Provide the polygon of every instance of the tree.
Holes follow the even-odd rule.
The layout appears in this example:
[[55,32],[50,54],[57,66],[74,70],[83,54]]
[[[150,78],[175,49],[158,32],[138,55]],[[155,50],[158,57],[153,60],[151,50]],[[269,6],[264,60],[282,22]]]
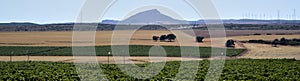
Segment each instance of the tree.
[[281,38],[279,42],[281,43],[279,44],[286,45],[287,45],[287,41],[284,37],[282,38]]
[[157,36],[153,36],[152,38],[156,43],[158,41],[159,37]]
[[276,38],[272,43],[272,44],[273,47],[277,47],[277,45],[279,42],[278,38],[277,40]]
[[165,35],[161,35],[159,39],[161,41],[165,41],[165,40],[167,36]]
[[174,40],[176,39],[176,35],[172,34],[168,34],[166,37],[167,40],[168,38],[169,42],[175,41]]
[[204,37],[198,36],[196,38],[196,42],[203,42]]
[[226,45],[226,47],[235,47],[235,45],[234,40],[230,39],[231,40],[227,40]]

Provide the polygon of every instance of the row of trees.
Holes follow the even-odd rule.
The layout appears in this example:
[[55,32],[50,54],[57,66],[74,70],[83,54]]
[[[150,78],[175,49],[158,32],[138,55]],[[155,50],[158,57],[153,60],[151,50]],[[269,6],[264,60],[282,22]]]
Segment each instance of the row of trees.
[[[235,41],[231,39],[229,40],[227,40],[227,42],[225,44],[226,47],[235,47]],[[204,37],[198,36],[196,38],[196,42],[203,42]]]
[[[276,24],[224,24],[226,30],[298,30],[300,29],[300,25],[298,24],[278,24],[280,25]],[[193,24],[193,29],[208,30],[208,29],[207,25],[200,25],[195,24],[194,26]]]
[[278,39],[274,39],[274,41],[272,41],[272,45],[273,47],[277,47],[278,43],[280,45],[286,45],[299,46],[300,44],[300,39],[291,39],[281,38],[280,40]]
[[[174,34],[170,34],[166,35],[161,35],[160,37],[158,36],[153,36],[152,39],[157,42],[158,40],[162,41],[169,40],[169,42],[171,42],[175,41],[176,37],[176,35]],[[197,36],[196,38],[196,42],[200,42],[198,43],[203,42],[204,38],[205,37]]]
[[167,41],[171,42],[175,41],[176,37],[176,35],[172,34],[169,34],[165,35],[161,35],[160,37],[158,36],[154,36],[151,38],[155,41],[156,41],[160,40],[161,42],[164,41],[169,40]]
[[[176,37],[176,35],[174,34],[170,34],[166,35],[161,35],[160,37],[158,36],[153,36],[152,38],[156,43],[159,39],[161,42],[168,40],[170,42],[171,42],[175,41]],[[228,40],[225,44],[226,47],[235,47],[235,45],[234,40],[230,39],[232,40]],[[196,38],[196,42],[202,43],[204,39],[204,37],[198,36]]]
[[277,45],[290,45],[295,46],[300,45],[300,39],[287,39],[283,37],[284,38],[279,39],[281,40],[277,39],[272,40],[274,41],[259,40],[250,40],[247,42],[252,43],[257,43],[268,44],[272,44],[273,47],[277,47]]

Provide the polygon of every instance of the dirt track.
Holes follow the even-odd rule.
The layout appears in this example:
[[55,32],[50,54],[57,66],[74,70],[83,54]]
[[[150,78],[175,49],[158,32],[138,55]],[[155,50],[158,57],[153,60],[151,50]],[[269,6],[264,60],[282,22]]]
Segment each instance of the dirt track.
[[[112,58],[114,57],[109,57],[109,63],[112,64],[120,63],[121,64],[130,64],[132,63],[137,64],[141,63],[158,62],[162,62],[162,60],[161,59],[165,58],[163,57],[153,57],[153,58],[151,61],[149,57],[142,57],[138,56],[140,57],[116,57],[116,59]],[[29,61],[42,61],[59,62],[75,62],[75,60],[73,56],[30,56],[29,59]],[[97,58],[97,62],[100,63],[104,64],[108,64],[108,57],[106,56],[98,56],[96,57],[79,57],[80,61],[78,62],[96,62],[89,59],[93,58]],[[197,58],[190,58],[172,57],[165,57],[166,61],[182,61],[197,60],[201,60],[203,59]],[[12,56],[12,61],[28,61],[28,57],[26,56]],[[0,61],[10,61],[10,56],[0,56]],[[84,59],[81,59],[82,58]]]

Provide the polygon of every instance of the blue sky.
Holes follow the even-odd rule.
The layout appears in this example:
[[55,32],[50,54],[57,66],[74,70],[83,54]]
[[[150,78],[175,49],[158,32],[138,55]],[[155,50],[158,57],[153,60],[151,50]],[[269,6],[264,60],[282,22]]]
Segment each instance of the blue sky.
[[[48,23],[58,23],[71,22],[75,22],[77,17],[80,12],[80,10],[86,0],[0,0],[0,23],[15,22],[30,22],[43,24]],[[300,3],[300,0],[212,0],[219,14],[222,19],[240,19],[247,15],[246,19],[247,18],[273,19],[277,19],[277,11],[280,10],[280,15],[281,19],[292,19],[291,17],[293,14],[295,8],[296,10],[296,15],[300,16],[300,6],[296,6]],[[195,20],[202,19],[195,12],[192,7],[187,4],[182,0],[120,0],[114,4],[105,14],[103,19],[111,19],[120,20],[125,16],[131,11],[138,8],[149,5],[161,5],[166,7],[181,15],[184,19],[189,20]],[[300,17],[296,18],[300,20]]]

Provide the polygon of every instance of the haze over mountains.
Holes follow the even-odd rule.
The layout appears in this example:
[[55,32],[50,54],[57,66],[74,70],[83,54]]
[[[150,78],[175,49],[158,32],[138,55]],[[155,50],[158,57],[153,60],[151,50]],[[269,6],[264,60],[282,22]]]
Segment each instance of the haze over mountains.
[[[142,12],[141,12],[128,18],[124,20],[103,20],[102,23],[107,24],[143,24],[159,24],[157,25],[164,24],[205,24],[205,22],[204,20],[193,21],[183,20],[177,20],[166,15],[161,13],[161,12],[155,9],[151,9],[153,10],[149,10]],[[300,21],[298,20],[267,20],[249,19],[231,19],[227,20],[221,20],[226,24],[230,23],[237,24],[264,24],[281,23],[300,23]],[[215,19],[207,19],[206,21],[213,22],[217,22],[217,20]]]
[[[178,20],[161,13],[161,12],[156,9],[151,9],[153,10],[149,10],[142,12],[138,13],[126,19],[122,20],[118,20],[108,19],[104,20],[101,22],[98,23],[101,24],[122,24],[129,25],[127,24],[135,25],[133,24],[143,25],[152,24],[161,25],[168,24],[166,25],[183,24],[205,24],[205,21],[208,21],[213,22],[217,20],[215,19],[205,19],[207,20],[200,19],[196,21],[182,20]],[[263,24],[300,24],[300,20],[268,20],[250,19],[221,19],[224,24]],[[28,22],[22,23],[24,22],[15,22],[11,23],[0,23],[0,27],[2,25],[40,25],[49,25],[52,23],[46,24],[40,24]],[[57,24],[73,24],[76,22],[70,23],[54,23]]]

